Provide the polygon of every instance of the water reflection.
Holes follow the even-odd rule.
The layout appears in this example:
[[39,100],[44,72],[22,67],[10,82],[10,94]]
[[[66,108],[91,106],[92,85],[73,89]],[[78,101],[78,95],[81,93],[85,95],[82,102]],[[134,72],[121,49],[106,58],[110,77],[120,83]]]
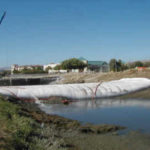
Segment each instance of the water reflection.
[[101,108],[105,108],[122,107],[141,107],[150,108],[150,100],[131,99],[127,100],[111,99],[99,99],[95,100],[84,100],[73,102],[66,106],[67,105],[57,104],[52,104],[54,105],[46,104],[44,107],[40,108],[48,113],[59,113],[70,112],[75,112],[87,110]]
[[127,100],[107,99],[101,99],[97,100],[85,100],[74,102],[66,106],[67,105],[57,104],[45,105],[40,108],[47,113],[52,114],[56,114],[72,119],[78,120],[84,123],[87,122],[97,124],[101,123],[122,125],[128,127],[128,129],[137,130],[144,131],[142,132],[150,133],[150,100],[136,100],[138,99],[132,100]]

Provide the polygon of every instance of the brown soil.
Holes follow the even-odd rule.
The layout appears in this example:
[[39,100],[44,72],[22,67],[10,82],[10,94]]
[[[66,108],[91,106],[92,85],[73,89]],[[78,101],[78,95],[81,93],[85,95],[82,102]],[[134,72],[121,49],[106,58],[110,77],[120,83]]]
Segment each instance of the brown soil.
[[150,88],[146,88],[148,89],[145,89],[131,93],[124,95],[118,97],[118,98],[123,99],[150,99]]
[[135,69],[131,69],[133,70],[128,70],[121,72],[116,72],[100,73],[70,73],[63,75],[63,80],[60,81],[60,83],[81,83],[96,82],[105,81],[118,80],[122,78],[132,78],[137,77],[150,78],[150,70],[138,71]]

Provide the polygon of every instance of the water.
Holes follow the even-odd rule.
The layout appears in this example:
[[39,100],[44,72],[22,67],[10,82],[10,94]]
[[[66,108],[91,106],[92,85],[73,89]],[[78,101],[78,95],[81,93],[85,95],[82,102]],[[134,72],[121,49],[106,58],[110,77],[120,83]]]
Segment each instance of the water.
[[106,99],[102,99],[98,100],[84,100],[76,102],[74,102],[68,105],[56,104],[48,104],[44,106],[41,106],[41,109],[45,111],[46,113],[51,114],[58,114],[58,115],[72,119],[81,121],[82,123],[86,123],[101,124],[99,123],[108,124],[114,124],[128,127],[128,129],[135,130],[139,130],[146,133],[150,133],[150,100],[126,100]]
[[16,75],[16,79],[14,75],[14,77],[9,77],[1,79],[0,80],[0,86],[17,86],[22,85],[20,86],[27,85],[45,85],[57,83],[59,80],[59,78],[57,77],[44,77],[44,74],[43,77],[39,77],[37,76],[36,78],[35,74],[33,79],[33,75],[25,75],[27,76],[22,75],[18,75],[18,78]]

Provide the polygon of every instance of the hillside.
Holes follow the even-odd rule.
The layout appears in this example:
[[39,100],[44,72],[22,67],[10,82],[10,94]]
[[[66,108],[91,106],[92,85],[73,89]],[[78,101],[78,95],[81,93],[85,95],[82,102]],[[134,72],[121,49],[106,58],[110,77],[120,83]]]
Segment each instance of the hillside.
[[122,78],[133,78],[137,77],[150,78],[150,70],[138,71],[134,69],[135,70],[129,70],[122,72],[117,72],[101,73],[77,73],[79,74],[75,73],[67,73],[69,74],[62,75],[63,80],[60,81],[60,83],[83,83],[96,82],[105,81],[118,80]]

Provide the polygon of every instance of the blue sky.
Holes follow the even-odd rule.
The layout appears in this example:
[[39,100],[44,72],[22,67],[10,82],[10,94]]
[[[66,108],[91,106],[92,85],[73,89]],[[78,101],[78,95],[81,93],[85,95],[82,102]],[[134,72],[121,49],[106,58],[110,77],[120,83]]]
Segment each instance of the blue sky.
[[0,16],[6,9],[7,14],[0,28],[0,66],[8,66],[12,64],[46,64],[52,62],[59,62],[65,59],[82,56],[90,60],[103,60],[108,61],[112,58],[121,59],[125,61],[141,60],[150,59],[150,1],[146,0],[0,0]]

